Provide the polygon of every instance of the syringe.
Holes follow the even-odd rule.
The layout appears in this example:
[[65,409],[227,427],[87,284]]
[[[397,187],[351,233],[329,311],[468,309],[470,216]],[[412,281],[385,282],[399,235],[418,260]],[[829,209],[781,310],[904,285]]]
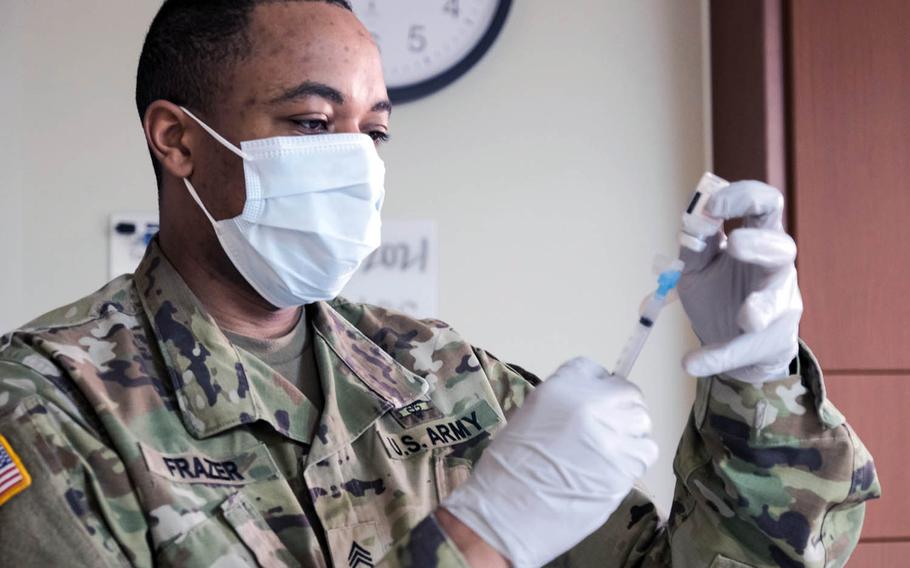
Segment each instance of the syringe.
[[[659,273],[657,290],[646,298],[640,313],[640,318],[625,346],[615,367],[614,375],[627,378],[644,345],[657,318],[666,301],[667,296],[677,285],[685,265],[682,260],[678,259],[671,262]],[[705,206],[713,195],[729,185],[727,181],[708,172],[703,175],[683,216],[679,241],[682,246],[696,252],[702,252],[706,247],[706,240],[717,233],[723,225],[722,219],[712,217],[705,212]]]
[[646,298],[639,319],[616,364],[613,374],[619,377],[627,378],[642,349],[659,314],[666,302],[667,296],[676,286],[681,276],[684,265],[683,261],[678,259],[671,262],[668,268],[659,274],[657,290]]

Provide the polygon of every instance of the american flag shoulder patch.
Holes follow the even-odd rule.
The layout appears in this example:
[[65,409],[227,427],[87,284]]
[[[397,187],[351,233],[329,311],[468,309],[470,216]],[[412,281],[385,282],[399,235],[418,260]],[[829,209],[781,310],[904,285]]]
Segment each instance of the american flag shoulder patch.
[[0,506],[30,486],[31,482],[31,477],[18,456],[14,451],[6,438],[0,435]]

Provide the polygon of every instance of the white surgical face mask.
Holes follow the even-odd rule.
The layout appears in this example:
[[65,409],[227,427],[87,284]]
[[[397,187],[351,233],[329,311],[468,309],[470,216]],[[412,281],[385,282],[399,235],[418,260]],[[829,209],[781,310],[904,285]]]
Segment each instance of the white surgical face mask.
[[225,252],[239,272],[261,296],[277,307],[284,308],[335,298],[361,264],[380,244],[380,213],[384,198],[384,166],[370,137],[363,134],[334,134],[280,137],[244,142],[237,148],[183,107],[183,111],[197,122],[220,143],[243,159],[246,189],[246,201],[241,216],[216,222],[209,213],[189,180],[183,179],[191,195],[209,219]]

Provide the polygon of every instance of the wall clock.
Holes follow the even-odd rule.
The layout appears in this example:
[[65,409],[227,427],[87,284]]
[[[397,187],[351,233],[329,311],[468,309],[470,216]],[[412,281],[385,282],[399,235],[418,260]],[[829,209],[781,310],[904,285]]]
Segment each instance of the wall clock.
[[357,15],[373,35],[381,51],[386,80],[391,100],[398,103],[410,101],[429,95],[449,85],[476,64],[490,48],[502,29],[513,0],[353,0],[352,5]]

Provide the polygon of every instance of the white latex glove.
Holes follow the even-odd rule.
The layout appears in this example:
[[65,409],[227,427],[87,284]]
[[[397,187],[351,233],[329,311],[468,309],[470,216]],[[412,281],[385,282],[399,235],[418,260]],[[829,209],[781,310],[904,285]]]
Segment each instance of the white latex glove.
[[757,181],[739,181],[715,193],[706,205],[704,212],[721,219],[744,218],[744,227],[733,231],[728,239],[722,230],[707,240],[707,247],[699,254],[683,247],[681,255],[686,264],[678,289],[680,298],[703,348],[686,354],[683,363],[687,371],[694,376],[707,376],[723,373],[743,381],[758,383],[787,376],[789,366],[798,351],[798,327],[803,308],[795,269],[796,245],[782,228],[783,197],[777,189]]
[[657,444],[650,438],[651,424],[640,390],[628,381],[615,377],[594,361],[583,357],[566,362],[548,379],[528,396],[524,404],[484,451],[471,477],[442,504],[445,508],[519,568],[541,566],[578,543],[604,523],[658,455]]

